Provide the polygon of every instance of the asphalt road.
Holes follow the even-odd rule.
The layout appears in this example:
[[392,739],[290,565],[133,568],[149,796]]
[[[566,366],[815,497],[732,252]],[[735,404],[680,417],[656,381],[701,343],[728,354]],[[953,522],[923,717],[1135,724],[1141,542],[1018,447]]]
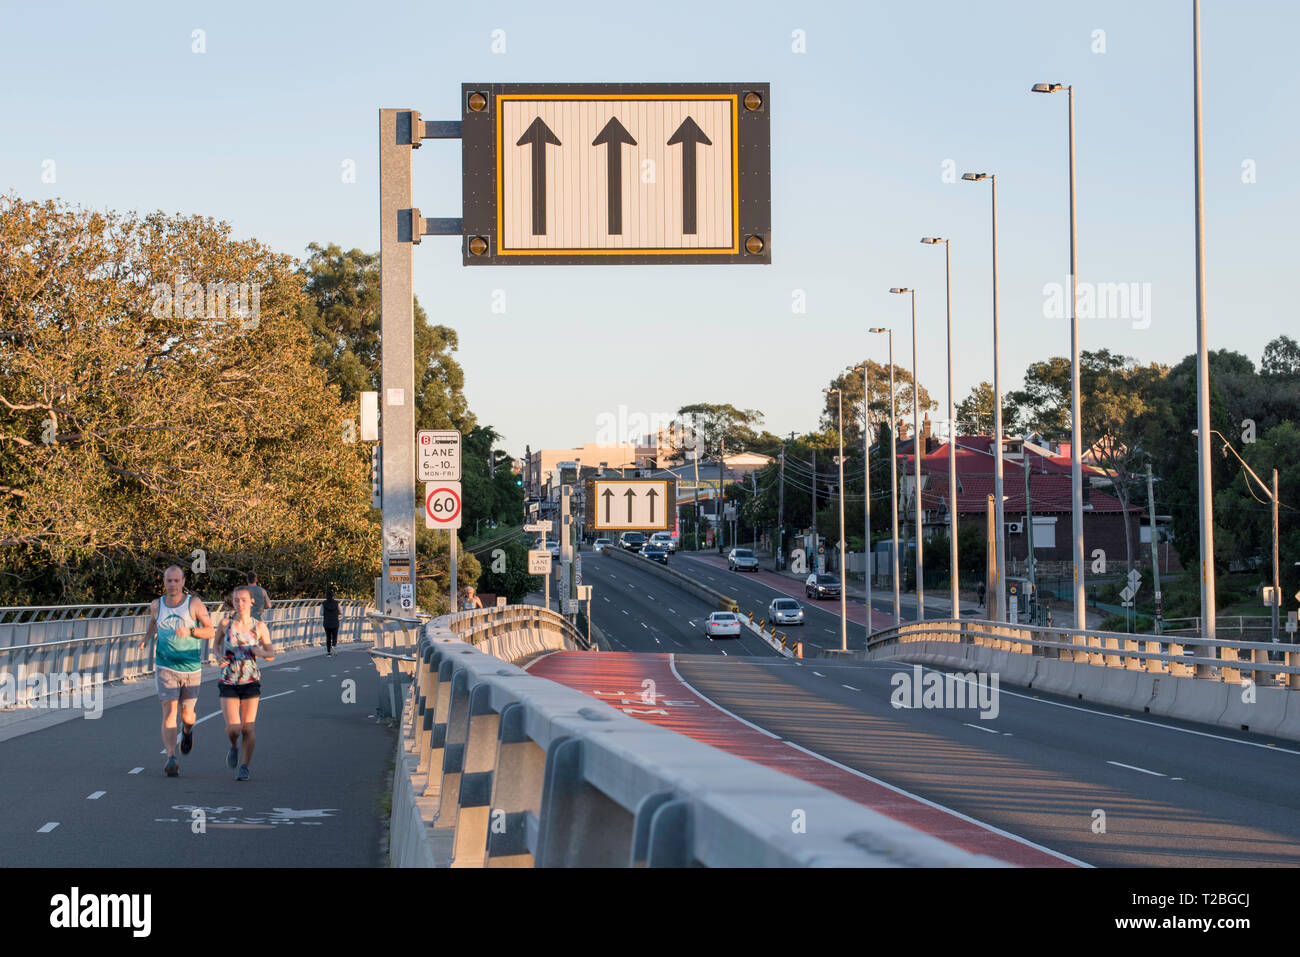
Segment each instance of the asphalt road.
[[584,584],[594,585],[592,619],[606,640],[608,651],[669,652],[747,657],[779,657],[771,647],[744,628],[740,638],[709,638],[704,632],[704,620],[718,607],[681,589],[671,582],[656,576],[651,570],[594,553],[583,553]]
[[[706,699],[801,750],[1084,863],[1100,866],[1300,866],[1300,744],[1082,703],[999,684],[995,709],[940,707],[895,708],[891,702],[903,680],[915,681],[913,666],[903,663],[781,659],[753,639],[755,654],[738,654],[729,639],[709,643],[688,626],[689,617],[706,615],[710,606],[636,566],[584,555],[584,571],[596,584],[597,624],[608,633],[613,650],[671,653],[682,678]],[[807,602],[792,588],[785,593],[761,580],[675,555],[672,567],[737,598],[743,611],[764,609],[775,594],[794,593],[806,607],[808,624],[787,633],[819,646],[839,648],[838,604]]]
[[[395,747],[395,731],[376,721],[377,677],[362,644],[343,644],[333,659],[316,650],[288,655],[263,668],[263,696],[257,720],[257,743],[249,782],[237,782],[225,763],[227,749],[213,668],[204,668],[193,752],[180,758],[181,774],[176,779],[164,776],[159,702],[154,695],[105,709],[99,719],[75,719],[0,742],[3,783],[0,799],[0,865],[46,867],[281,867],[384,866],[382,800]],[[206,830],[195,834],[199,820]]]

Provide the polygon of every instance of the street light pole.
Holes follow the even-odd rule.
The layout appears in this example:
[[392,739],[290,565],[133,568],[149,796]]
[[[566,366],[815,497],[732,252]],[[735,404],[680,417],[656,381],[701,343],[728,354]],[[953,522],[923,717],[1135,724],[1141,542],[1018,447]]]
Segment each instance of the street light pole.
[[865,636],[868,643],[872,632],[872,576],[874,555],[871,544],[870,508],[871,504],[870,481],[869,389],[867,361],[863,365],[864,401],[864,431],[863,435],[864,453],[864,569],[866,604]]
[[[1198,429],[1198,484],[1200,537],[1202,640],[1213,641],[1216,636],[1216,614],[1213,520],[1213,492],[1210,453],[1210,414],[1208,342],[1205,308],[1202,116],[1200,36],[1200,0],[1193,0],[1194,72],[1194,189],[1196,298]],[[1197,666],[1198,676],[1209,671],[1209,666]],[[1206,650],[1198,647],[1198,657]]]
[[1002,396],[1000,374],[1000,338],[999,329],[996,206],[996,175],[985,173],[965,173],[962,178],[968,181],[991,180],[992,236],[993,316],[994,354],[994,411],[995,480],[994,484],[995,534],[994,578],[995,600],[994,621],[1006,621],[1005,568],[1005,536],[1003,474],[1003,447]]
[[839,447],[838,465],[839,469],[839,517],[840,523],[839,538],[840,565],[841,629],[841,651],[847,651],[847,621],[845,565],[846,559],[845,533],[843,443],[842,389],[835,389],[837,396]]
[[919,427],[919,385],[917,360],[916,309],[915,289],[895,287],[889,291],[896,294],[910,293],[912,309],[913,382],[914,433],[913,437],[914,461],[914,501],[915,545],[917,621],[924,620],[923,599],[923,528],[922,487],[922,460],[924,452]]
[[953,619],[960,619],[961,615],[959,595],[959,584],[957,526],[956,431],[954,396],[954,370],[952,332],[950,252],[950,239],[928,236],[921,239],[922,243],[933,245],[942,242],[945,248],[947,331],[948,418],[950,434],[948,442],[950,570],[952,613]]
[[889,389],[889,404],[891,447],[891,501],[892,547],[893,613],[895,627],[901,624],[900,578],[898,518],[897,465],[894,367],[892,344],[892,329],[880,328],[873,328],[868,331],[875,333],[887,333],[888,337],[890,382]]
[[1038,83],[1031,88],[1033,92],[1055,93],[1063,89],[1067,92],[1069,139],[1069,188],[1071,316],[1071,451],[1072,516],[1075,630],[1086,630],[1085,555],[1082,496],[1080,389],[1080,359],[1077,299],[1077,207],[1074,129],[1073,87],[1055,83]]

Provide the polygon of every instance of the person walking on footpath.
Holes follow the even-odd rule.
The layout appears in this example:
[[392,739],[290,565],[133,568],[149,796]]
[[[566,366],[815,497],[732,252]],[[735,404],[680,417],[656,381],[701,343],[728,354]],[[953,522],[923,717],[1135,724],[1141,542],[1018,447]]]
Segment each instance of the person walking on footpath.
[[255,725],[260,695],[260,670],[255,659],[259,656],[271,662],[275,657],[267,626],[252,615],[252,595],[249,586],[241,586],[234,591],[235,612],[226,622],[222,635],[214,651],[224,664],[218,684],[227,737],[231,745],[227,757],[227,767],[234,769],[238,764],[237,781],[249,781],[250,766],[255,744]]
[[333,656],[333,649],[337,641],[339,626],[339,604],[335,599],[334,588],[330,587],[326,591],[326,596],[322,606],[323,625],[327,642],[327,656]]
[[265,590],[258,582],[257,572],[249,572],[246,576],[246,581],[252,601],[251,613],[253,618],[265,621],[264,614],[270,604],[269,596]]
[[163,572],[164,595],[152,603],[151,616],[140,649],[155,640],[155,679],[162,710],[161,736],[167,758],[163,769],[168,777],[179,776],[177,756],[177,721],[178,703],[182,722],[179,746],[181,755],[189,755],[193,745],[193,729],[196,722],[196,706],[201,680],[201,640],[214,638],[215,631],[205,605],[198,597],[190,594],[184,589],[184,572],[178,565],[171,565]]

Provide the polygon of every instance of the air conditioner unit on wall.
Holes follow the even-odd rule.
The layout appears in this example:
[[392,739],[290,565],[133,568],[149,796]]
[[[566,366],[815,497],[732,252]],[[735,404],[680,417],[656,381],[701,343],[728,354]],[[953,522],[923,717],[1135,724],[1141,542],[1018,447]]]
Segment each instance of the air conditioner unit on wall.
[[1007,525],[1009,534],[1019,534],[1023,532],[1023,522],[1009,522]]

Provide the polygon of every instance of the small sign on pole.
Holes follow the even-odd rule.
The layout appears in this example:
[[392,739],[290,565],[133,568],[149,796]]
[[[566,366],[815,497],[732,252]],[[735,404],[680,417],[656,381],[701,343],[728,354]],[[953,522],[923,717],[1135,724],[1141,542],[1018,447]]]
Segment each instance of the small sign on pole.
[[461,528],[463,512],[462,504],[461,483],[457,481],[426,482],[425,509],[426,527],[432,528],[457,529]]
[[461,433],[456,430],[419,430],[417,434],[417,479],[426,482],[458,482],[461,478]]
[[549,574],[551,561],[552,557],[550,552],[546,550],[529,550],[528,555],[529,567],[528,571],[530,575],[544,575]]

